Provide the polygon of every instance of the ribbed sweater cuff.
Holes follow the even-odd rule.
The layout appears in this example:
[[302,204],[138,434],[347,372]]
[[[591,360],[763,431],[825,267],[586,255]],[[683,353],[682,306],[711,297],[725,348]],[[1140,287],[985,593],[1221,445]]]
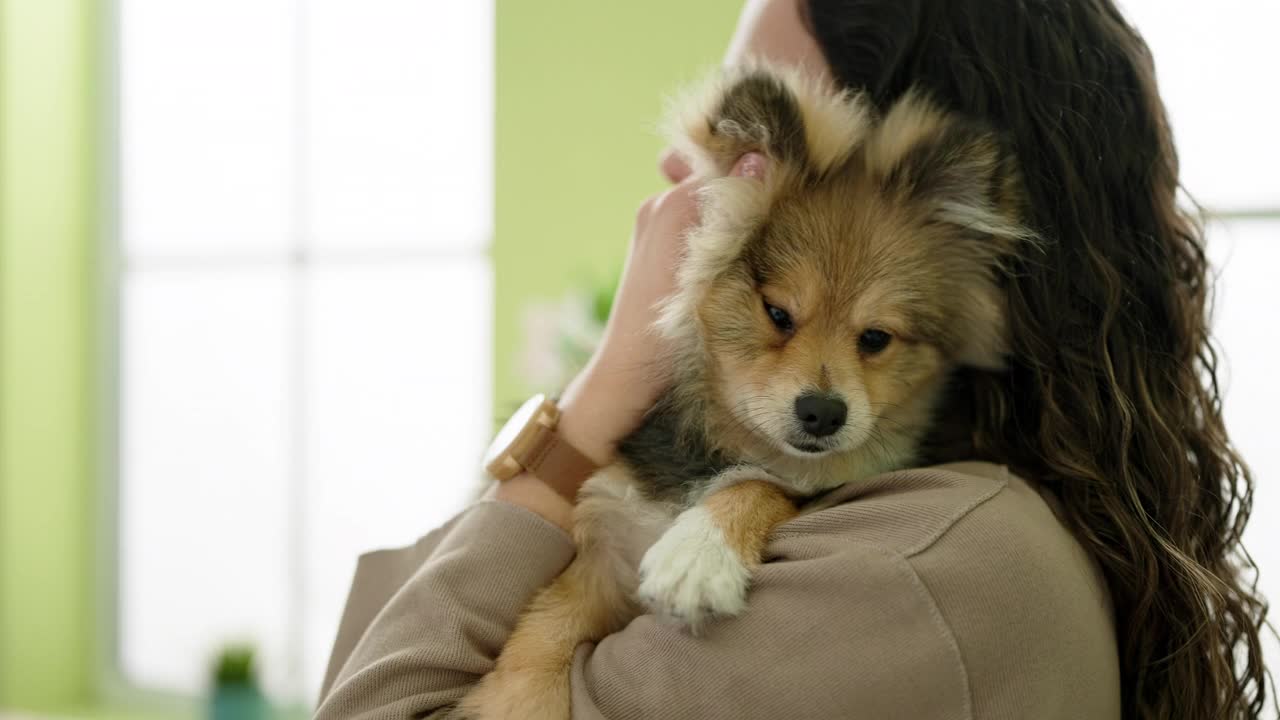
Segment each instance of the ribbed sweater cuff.
[[453,554],[469,570],[468,579],[478,594],[491,589],[505,597],[520,596],[527,598],[559,576],[577,552],[570,536],[556,525],[526,508],[503,501],[490,500],[476,503],[459,515],[432,554],[433,563],[449,563]]

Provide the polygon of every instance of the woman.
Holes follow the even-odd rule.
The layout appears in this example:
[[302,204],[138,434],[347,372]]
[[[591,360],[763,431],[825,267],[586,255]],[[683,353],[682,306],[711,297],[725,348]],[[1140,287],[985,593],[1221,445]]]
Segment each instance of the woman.
[[[729,53],[730,64],[752,54],[800,66],[866,92],[882,108],[915,84],[954,111],[983,119],[1006,134],[1020,160],[1043,252],[1019,259],[1008,293],[1014,353],[1004,374],[969,373],[957,379],[941,426],[934,459],[991,461],[897,473],[873,488],[843,488],[842,503],[783,526],[751,592],[749,612],[699,640],[645,617],[576,656],[572,688],[575,717],[783,717],[1235,718],[1260,716],[1267,697],[1259,640],[1266,606],[1248,582],[1252,567],[1239,542],[1251,503],[1252,480],[1224,433],[1206,320],[1207,270],[1200,228],[1176,208],[1177,162],[1146,47],[1109,0],[760,0],[748,3]],[[494,499],[477,504],[409,549],[363,557],[317,713],[321,718],[426,716],[459,700],[490,666],[524,603],[570,561],[569,502],[527,473],[497,486]],[[680,235],[696,218],[696,180],[671,156],[661,166],[676,187],[642,205],[615,310],[600,350],[562,398],[559,434],[601,465],[663,386],[651,366],[662,355],[645,333],[653,303],[670,291]],[[869,527],[881,556],[864,551]],[[894,538],[929,529],[905,545]]]

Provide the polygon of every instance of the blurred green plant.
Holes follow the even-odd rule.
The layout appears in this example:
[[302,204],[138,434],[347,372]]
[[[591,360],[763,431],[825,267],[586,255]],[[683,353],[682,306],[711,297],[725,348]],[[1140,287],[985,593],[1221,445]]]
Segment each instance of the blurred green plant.
[[256,660],[256,653],[253,647],[247,644],[233,644],[222,647],[213,663],[212,672],[213,685],[208,700],[207,720],[267,720],[272,716],[271,707],[258,684]]
[[592,300],[593,319],[602,327],[606,324],[610,314],[613,301],[619,283],[620,273],[614,275],[613,279],[610,283],[602,284],[595,288]]
[[255,660],[255,650],[247,644],[237,644],[224,647],[219,653],[214,664],[213,675],[214,688],[232,686],[257,686],[257,672]]

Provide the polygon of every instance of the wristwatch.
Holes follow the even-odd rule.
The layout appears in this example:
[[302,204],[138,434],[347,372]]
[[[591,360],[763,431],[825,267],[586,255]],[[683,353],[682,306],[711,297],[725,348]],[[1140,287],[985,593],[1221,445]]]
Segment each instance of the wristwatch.
[[556,432],[561,412],[553,401],[539,394],[526,401],[499,431],[486,452],[484,462],[486,471],[500,481],[508,480],[523,472],[528,472],[573,503],[580,485],[598,469],[595,463],[574,447]]

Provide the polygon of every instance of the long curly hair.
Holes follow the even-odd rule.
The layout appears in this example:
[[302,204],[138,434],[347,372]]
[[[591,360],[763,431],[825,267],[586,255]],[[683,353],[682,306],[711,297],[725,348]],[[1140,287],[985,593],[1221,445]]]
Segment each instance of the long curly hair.
[[1005,132],[1023,168],[1032,224],[1044,241],[1036,251],[1018,259],[1007,289],[1013,348],[1009,371],[1001,374],[966,372],[955,379],[943,425],[966,429],[959,453],[1006,463],[1057,496],[1065,520],[1105,573],[1114,605],[1125,718],[1255,718],[1264,710],[1270,680],[1259,643],[1268,607],[1256,590],[1257,569],[1240,543],[1252,501],[1253,479],[1226,434],[1208,322],[1211,287],[1202,226],[1177,205],[1178,163],[1148,48],[1111,0],[806,0],[801,13],[840,83],[867,92],[882,109],[915,84],[954,111],[981,118]]

